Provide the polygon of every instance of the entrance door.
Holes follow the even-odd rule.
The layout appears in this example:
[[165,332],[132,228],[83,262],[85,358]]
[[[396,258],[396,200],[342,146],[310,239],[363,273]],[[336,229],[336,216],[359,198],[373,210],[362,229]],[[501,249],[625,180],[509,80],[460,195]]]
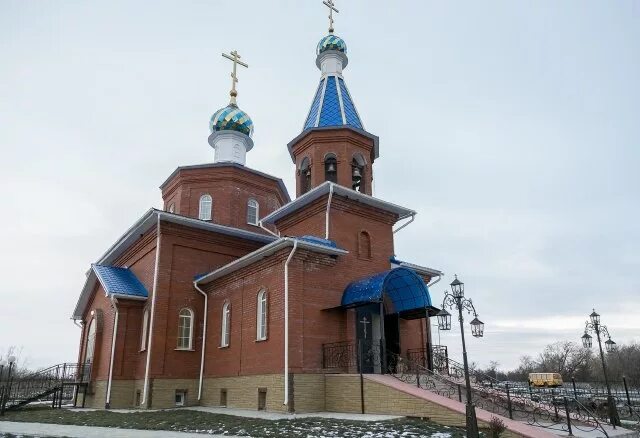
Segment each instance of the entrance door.
[[395,372],[395,369],[397,358],[400,354],[401,350],[400,346],[399,319],[399,314],[386,314],[384,323],[386,355],[387,366],[390,372]]
[[372,304],[356,308],[356,338],[357,340],[356,349],[358,360],[358,368],[359,370],[362,363],[362,373],[379,373],[381,361],[380,348],[380,325],[379,304]]

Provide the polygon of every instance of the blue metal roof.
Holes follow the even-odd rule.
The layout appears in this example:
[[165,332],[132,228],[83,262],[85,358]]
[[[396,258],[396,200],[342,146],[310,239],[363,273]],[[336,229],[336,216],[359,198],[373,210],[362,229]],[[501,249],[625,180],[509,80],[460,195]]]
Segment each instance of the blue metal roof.
[[134,297],[148,297],[148,292],[144,286],[130,269],[118,267],[93,264],[92,268],[105,291],[108,294],[128,295]]
[[320,127],[328,127],[351,126],[360,129],[364,129],[350,94],[343,79],[337,75],[329,75],[321,80],[318,87],[304,126],[304,130]]
[[384,301],[387,305],[387,313],[400,313],[426,309],[432,306],[429,290],[423,279],[411,269],[400,267],[352,282],[348,285],[343,293],[342,302],[342,307],[354,307],[374,302],[380,302],[384,297],[389,299]]
[[304,235],[296,238],[313,244],[325,246],[332,248],[338,248],[337,244],[334,241],[321,238],[314,236],[308,235]]

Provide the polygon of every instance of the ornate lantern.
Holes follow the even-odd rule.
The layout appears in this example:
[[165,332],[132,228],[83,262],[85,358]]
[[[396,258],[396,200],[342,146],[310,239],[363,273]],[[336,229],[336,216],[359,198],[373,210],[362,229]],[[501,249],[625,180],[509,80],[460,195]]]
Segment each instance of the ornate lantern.
[[464,283],[459,280],[458,279],[456,274],[455,277],[454,281],[450,284],[452,292],[452,295],[456,298],[460,298],[464,297]]
[[600,316],[594,309],[593,312],[590,316],[591,322],[595,325],[599,325],[600,323]]
[[484,327],[484,323],[477,318],[477,315],[471,322],[471,327],[472,335],[477,338],[483,337]]
[[438,326],[440,330],[450,330],[451,328],[451,314],[443,308],[437,315],[438,322]]
[[582,337],[582,342],[584,347],[587,348],[591,348],[592,346],[592,336],[585,332],[583,336]]
[[610,353],[610,352],[614,351],[616,347],[616,343],[610,338],[606,341],[605,340],[605,345],[606,351]]

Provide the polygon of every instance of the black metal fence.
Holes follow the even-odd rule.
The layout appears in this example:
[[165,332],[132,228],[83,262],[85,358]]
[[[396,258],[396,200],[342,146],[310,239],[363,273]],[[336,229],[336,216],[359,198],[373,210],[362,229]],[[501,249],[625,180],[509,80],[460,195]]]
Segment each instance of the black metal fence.
[[35,401],[51,401],[53,406],[61,407],[63,403],[75,402],[80,388],[85,390],[90,380],[91,368],[90,364],[65,363],[56,365],[33,373],[8,375],[0,384],[0,412],[16,408]]

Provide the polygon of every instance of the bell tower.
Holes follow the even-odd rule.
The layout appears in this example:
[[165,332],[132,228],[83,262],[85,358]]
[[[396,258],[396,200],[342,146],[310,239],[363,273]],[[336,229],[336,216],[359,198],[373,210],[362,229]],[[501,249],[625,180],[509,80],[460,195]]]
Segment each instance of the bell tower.
[[346,187],[371,195],[373,178],[372,172],[374,159],[378,158],[378,137],[366,132],[343,76],[343,69],[348,65],[347,48],[345,41],[333,33],[333,12],[338,12],[332,0],[322,2],[329,8],[329,34],[321,39],[317,46],[316,64],[321,72],[321,78],[301,133],[287,145],[296,167],[296,192],[298,197],[326,181],[331,181]]

